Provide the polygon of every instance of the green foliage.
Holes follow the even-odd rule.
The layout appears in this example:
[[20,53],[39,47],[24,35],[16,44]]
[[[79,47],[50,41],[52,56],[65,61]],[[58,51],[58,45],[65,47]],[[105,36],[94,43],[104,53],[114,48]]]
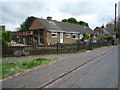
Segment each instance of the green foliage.
[[89,50],[93,50],[95,47],[92,43],[88,42],[86,44],[86,49]]
[[68,21],[69,23],[78,24],[78,21],[76,19],[71,17],[71,18],[68,19]]
[[18,62],[6,62],[0,63],[0,64],[2,68],[0,68],[2,72],[2,78],[6,78],[7,77],[12,76],[17,73],[23,72],[29,69],[36,67],[40,65],[47,64],[53,61],[60,60],[57,58],[39,58],[35,59],[26,61]]
[[33,16],[31,16],[27,18],[21,25],[20,30],[28,30],[33,21],[34,21],[35,17]]
[[10,31],[1,31],[0,34],[2,34],[2,37],[0,37],[0,40],[2,40],[2,44],[6,44],[11,41],[12,37],[12,32]]
[[106,36],[106,40],[109,41],[114,39],[113,36]]
[[107,25],[106,23],[106,27],[110,27],[110,28],[114,26],[112,23],[108,23]]
[[67,19],[63,19],[62,22],[68,22],[68,20]]
[[61,20],[63,21],[61,22],[66,22],[76,24],[84,25],[85,24],[87,26],[89,26],[88,23],[87,23],[83,21],[78,21],[74,18],[72,17],[70,18]]
[[89,26],[88,23],[87,23],[83,21],[82,21],[77,22],[81,25],[85,25],[84,24],[87,26]]
[[90,38],[90,34],[86,33],[87,34],[83,34],[84,41],[86,39],[88,39]]
[[107,38],[103,35],[99,35],[98,38],[98,40],[103,41],[107,40],[105,39]]
[[116,38],[120,39],[120,32],[119,32],[116,34]]

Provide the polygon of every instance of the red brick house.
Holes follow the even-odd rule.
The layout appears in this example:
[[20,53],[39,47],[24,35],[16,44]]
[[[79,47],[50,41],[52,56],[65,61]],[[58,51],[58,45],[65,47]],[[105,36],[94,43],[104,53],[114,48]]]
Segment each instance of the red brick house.
[[27,43],[28,44],[46,44],[55,43],[60,42],[58,43],[69,42],[74,42],[78,39],[82,39],[83,35],[83,34],[88,33],[92,35],[96,35],[97,33],[91,30],[89,27],[85,26],[78,25],[64,22],[59,22],[55,20],[52,20],[52,17],[47,17],[47,19],[37,18],[35,19],[29,28],[29,30],[23,31],[19,31],[19,42],[21,42],[25,44]]
[[112,28],[104,28],[104,26],[100,27],[96,27],[94,30],[94,33],[95,31],[98,35],[102,35],[109,36],[113,35],[114,31],[114,28],[110,27]]

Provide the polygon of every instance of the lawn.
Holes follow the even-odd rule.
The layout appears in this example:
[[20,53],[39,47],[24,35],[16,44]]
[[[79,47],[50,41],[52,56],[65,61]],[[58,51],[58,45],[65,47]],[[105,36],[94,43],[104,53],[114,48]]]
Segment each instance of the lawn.
[[51,62],[59,60],[58,58],[39,58],[35,59],[26,61],[18,62],[4,62],[0,64],[1,66],[2,64],[2,68],[1,67],[0,69],[2,69],[1,72],[2,70],[2,78],[1,76],[2,79],[6,78],[10,76],[13,76],[15,74],[27,71],[29,69],[31,69],[38,66],[50,63]]

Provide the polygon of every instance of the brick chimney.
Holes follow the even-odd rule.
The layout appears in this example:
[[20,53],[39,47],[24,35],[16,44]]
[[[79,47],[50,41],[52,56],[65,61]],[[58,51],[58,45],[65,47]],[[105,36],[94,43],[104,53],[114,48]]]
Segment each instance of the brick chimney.
[[47,19],[47,20],[51,21],[49,20],[52,20],[52,17],[48,16]]

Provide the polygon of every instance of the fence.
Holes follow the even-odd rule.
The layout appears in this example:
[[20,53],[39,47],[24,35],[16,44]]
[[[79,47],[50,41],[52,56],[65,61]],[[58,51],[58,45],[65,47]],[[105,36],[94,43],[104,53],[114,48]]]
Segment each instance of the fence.
[[[2,53],[2,55],[3,57],[8,56],[17,56],[32,55],[38,55],[53,54],[57,54],[66,53],[70,53],[77,52],[81,50],[88,49],[86,48],[90,46],[87,46],[87,43],[83,43],[77,42],[78,43],[68,44],[62,44],[58,43],[54,45],[47,45],[31,46],[13,46],[9,47],[7,46],[3,46]],[[97,47],[105,46],[109,44],[111,44],[111,42],[110,42],[106,41],[108,42],[103,42],[91,43],[90,45]]]

